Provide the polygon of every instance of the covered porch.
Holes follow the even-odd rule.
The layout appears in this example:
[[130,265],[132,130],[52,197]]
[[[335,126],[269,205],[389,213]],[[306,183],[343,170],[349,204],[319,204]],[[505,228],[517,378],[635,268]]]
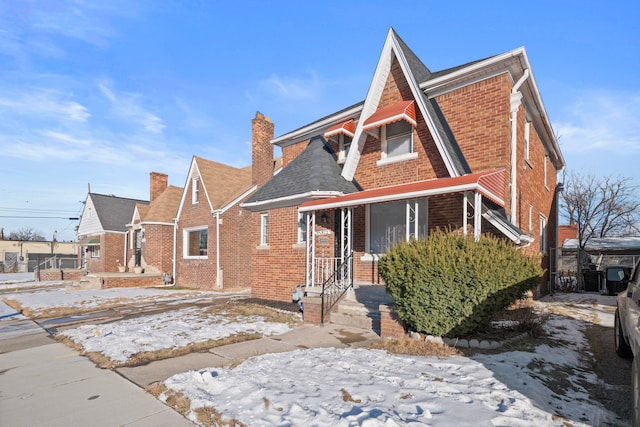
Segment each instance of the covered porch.
[[472,236],[477,240],[483,232],[499,233],[511,239],[517,244],[525,244],[533,240],[508,221],[504,212],[505,173],[502,169],[449,178],[443,178],[366,190],[346,195],[309,201],[300,205],[301,227],[306,227],[306,273],[305,286],[307,291],[324,286],[331,286],[346,290],[355,283],[371,283],[363,272],[363,265],[374,263],[393,245],[400,242],[426,237],[430,230],[447,228],[466,236]]

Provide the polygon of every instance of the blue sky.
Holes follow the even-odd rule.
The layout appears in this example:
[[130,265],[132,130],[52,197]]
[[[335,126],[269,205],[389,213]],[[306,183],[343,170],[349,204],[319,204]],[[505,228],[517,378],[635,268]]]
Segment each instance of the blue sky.
[[237,166],[250,165],[250,122],[257,110],[272,118],[277,136],[364,99],[389,27],[393,28],[433,72],[525,46],[549,116],[570,171],[628,177],[640,186],[640,81],[637,74],[640,67],[640,1],[540,1],[535,3],[410,1],[302,2],[248,2],[125,0],[67,0],[45,1],[0,0],[0,225],[6,233],[28,226],[50,239],[57,230],[59,240],[75,239],[73,218],[80,213],[89,182],[93,192],[148,200],[149,171],[166,172],[172,185],[183,186],[190,159],[194,155]]

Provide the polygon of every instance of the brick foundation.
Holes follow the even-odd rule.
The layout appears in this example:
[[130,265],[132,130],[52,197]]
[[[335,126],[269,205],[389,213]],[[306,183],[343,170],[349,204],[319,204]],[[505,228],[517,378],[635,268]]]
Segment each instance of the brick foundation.
[[[319,297],[305,297],[302,299],[304,306],[304,324],[319,325],[321,324],[321,317],[322,299]],[[325,315],[325,323],[330,323],[330,314]]]
[[399,317],[395,309],[391,306],[383,304],[379,306],[380,314],[380,338],[402,338],[406,333],[406,324]]

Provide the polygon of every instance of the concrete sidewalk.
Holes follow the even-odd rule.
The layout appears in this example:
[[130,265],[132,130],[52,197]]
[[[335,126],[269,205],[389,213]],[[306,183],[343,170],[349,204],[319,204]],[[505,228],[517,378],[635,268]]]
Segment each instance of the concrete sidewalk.
[[129,426],[141,427],[150,426],[192,426],[193,424],[146,392],[114,372],[98,368],[86,358],[62,344],[53,342],[48,344],[0,354],[0,425],[5,426]]
[[323,326],[303,325],[284,334],[217,347],[206,352],[189,354],[169,359],[155,361],[142,366],[117,368],[117,372],[142,387],[164,380],[175,374],[210,367],[223,367],[232,365],[252,357],[269,353],[277,353],[303,349],[327,347],[362,347],[381,339],[372,331],[363,330],[339,325],[327,324]]

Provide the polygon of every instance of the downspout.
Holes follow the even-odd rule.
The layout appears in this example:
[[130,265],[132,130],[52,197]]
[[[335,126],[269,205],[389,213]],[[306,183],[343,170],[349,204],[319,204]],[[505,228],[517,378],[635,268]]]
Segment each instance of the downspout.
[[177,282],[177,276],[176,278],[177,268],[177,238],[178,222],[178,218],[174,218],[174,222],[173,243],[173,250],[172,271],[173,285],[175,286]]
[[517,150],[517,114],[522,98],[522,94],[518,91],[520,87],[529,76],[529,69],[525,69],[522,76],[513,87],[511,91],[510,100],[511,140],[511,172],[510,195],[511,202],[510,215],[512,224],[517,225]]
[[219,289],[222,286],[220,274],[221,273],[220,264],[220,211],[218,210],[215,212],[216,216],[216,285]]

